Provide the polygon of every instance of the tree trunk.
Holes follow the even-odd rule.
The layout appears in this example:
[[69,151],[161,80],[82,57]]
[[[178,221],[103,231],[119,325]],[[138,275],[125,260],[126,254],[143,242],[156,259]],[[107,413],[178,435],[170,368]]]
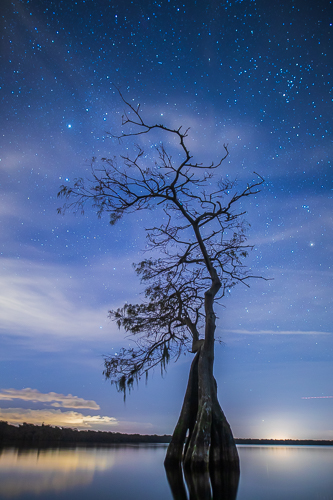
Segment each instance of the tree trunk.
[[166,455],[165,462],[166,467],[179,466],[183,461],[185,469],[192,470],[206,470],[218,468],[239,471],[239,457],[230,427],[219,404],[217,396],[217,385],[213,373],[213,367],[209,355],[203,345],[196,354],[191,366],[187,388],[180,416],[176,426]]
[[[221,286],[216,270],[212,267],[204,246],[202,254],[206,255],[207,265],[212,280],[210,289],[205,292],[205,337],[203,342],[198,345],[198,350],[192,363],[186,392],[180,416],[167,451],[165,462],[166,467],[183,463],[185,469],[189,471],[205,471],[224,468],[230,470],[239,471],[239,459],[237,450],[230,427],[219,404],[217,396],[217,385],[213,374],[216,319],[214,311],[214,299]],[[202,239],[198,234],[198,241]]]
[[219,404],[217,396],[217,385],[213,375],[214,353],[214,337],[216,325],[216,318],[213,307],[216,294],[220,288],[221,284],[214,269],[210,268],[212,284],[205,294],[205,337],[204,342],[200,344],[191,366],[188,384],[180,416],[166,454],[165,466],[178,465],[183,461],[184,466],[187,470],[200,471],[223,467],[239,471],[239,457],[230,427]]

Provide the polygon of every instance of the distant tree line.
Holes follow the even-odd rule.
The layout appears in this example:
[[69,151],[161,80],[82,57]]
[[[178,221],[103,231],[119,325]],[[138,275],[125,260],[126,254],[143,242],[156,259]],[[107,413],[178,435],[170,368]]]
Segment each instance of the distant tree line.
[[[169,443],[171,440],[171,435],[156,435],[126,434],[115,432],[111,432],[88,430],[80,430],[47,425],[37,425],[25,423],[18,426],[11,425],[4,421],[0,421],[0,445],[13,444],[30,444],[65,443],[119,444]],[[327,440],[296,440],[288,439],[284,440],[264,439],[239,438],[235,440],[236,444],[259,445],[329,445],[333,446],[333,441]]]
[[0,421],[0,444],[16,443],[21,444],[61,443],[97,443],[101,444],[152,443],[170,443],[171,436],[165,435],[161,436],[155,435],[125,434],[114,432],[106,432],[90,430],[80,430],[47,425],[37,425],[25,423],[18,426],[14,426],[5,421]]
[[234,440],[238,444],[242,444],[265,445],[273,445],[271,446],[280,445],[322,445],[327,446],[325,445],[333,446],[333,441],[329,440],[302,440],[284,439],[286,440],[280,439],[259,439],[243,438],[239,438]]

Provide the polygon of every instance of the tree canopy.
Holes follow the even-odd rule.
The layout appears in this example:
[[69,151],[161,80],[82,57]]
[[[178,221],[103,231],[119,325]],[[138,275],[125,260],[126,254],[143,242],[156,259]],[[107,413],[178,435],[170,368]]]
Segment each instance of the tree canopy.
[[109,312],[111,318],[117,321],[118,326],[124,329],[134,342],[133,347],[121,350],[117,355],[105,357],[104,375],[122,391],[132,387],[132,383],[158,364],[163,370],[170,359],[177,359],[182,352],[190,350],[196,353],[204,338],[201,331],[205,324],[207,312],[205,297],[213,291],[215,301],[220,302],[227,291],[239,283],[247,284],[252,275],[243,262],[252,246],[247,244],[245,213],[240,207],[240,200],[258,193],[264,179],[255,173],[256,180],[242,188],[223,173],[223,163],[229,155],[227,144],[223,148],[223,154],[217,163],[198,164],[191,155],[187,142],[189,128],[170,128],[162,124],[150,124],[142,118],[140,106],[135,107],[120,94],[126,108],[121,125],[130,127],[130,131],[119,136],[112,136],[120,140],[130,137],[138,137],[158,130],[166,141],[177,139],[179,154],[174,159],[162,141],[155,148],[155,156],[149,159],[141,145],[136,145],[133,153],[99,160],[92,158],[90,178],[78,178],[71,187],[67,185],[61,186],[58,196],[65,198],[64,205],[57,211],[64,212],[69,209],[84,212],[87,204],[91,204],[100,218],[106,212],[109,216],[111,225],[115,224],[126,214],[159,207],[159,218],[154,226],[145,229],[148,244],[146,250],[147,257],[135,265],[135,270],[145,287],[143,300],[136,304],[126,304],[121,308]]

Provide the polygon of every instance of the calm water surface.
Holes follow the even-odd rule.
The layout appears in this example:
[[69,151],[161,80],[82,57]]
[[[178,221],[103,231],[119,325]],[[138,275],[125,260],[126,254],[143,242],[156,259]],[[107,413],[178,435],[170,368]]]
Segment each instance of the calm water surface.
[[[40,499],[83,500],[87,499],[100,500],[106,499],[111,500],[173,500],[163,465],[167,445],[128,446],[101,448],[70,448],[28,449],[6,448],[0,450],[0,499],[14,499],[25,500]],[[333,447],[238,446],[242,468],[236,500],[333,500]]]

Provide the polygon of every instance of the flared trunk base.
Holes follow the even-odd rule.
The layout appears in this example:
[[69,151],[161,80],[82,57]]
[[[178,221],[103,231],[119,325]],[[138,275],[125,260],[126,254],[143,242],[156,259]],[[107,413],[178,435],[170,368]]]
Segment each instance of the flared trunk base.
[[183,466],[185,471],[191,471],[228,470],[239,471],[239,457],[232,433],[229,425],[217,399],[217,387],[212,370],[212,363],[204,349],[200,349],[196,354],[191,366],[188,384],[180,416],[174,431],[165,459],[166,468]]

